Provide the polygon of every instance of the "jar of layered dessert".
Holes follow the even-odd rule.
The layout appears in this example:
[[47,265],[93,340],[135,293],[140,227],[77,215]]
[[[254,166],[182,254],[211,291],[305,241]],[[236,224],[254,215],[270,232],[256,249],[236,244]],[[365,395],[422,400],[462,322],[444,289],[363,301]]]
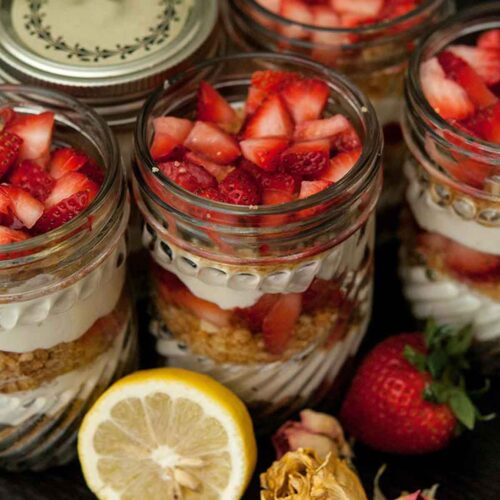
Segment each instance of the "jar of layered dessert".
[[472,324],[477,345],[487,368],[498,370],[500,366],[497,352],[500,340],[500,10],[498,4],[490,4],[465,12],[446,23],[428,37],[411,59],[406,94],[407,101],[403,132],[411,153],[404,167],[409,183],[407,193],[409,211],[402,224],[401,272],[405,293],[417,318],[433,317],[440,322],[450,324]]
[[382,139],[375,112],[368,100],[347,80],[320,64],[296,56],[255,53],[210,60],[165,83],[150,97],[138,118],[136,134],[137,160],[134,170],[134,195],[145,220],[143,240],[151,255],[152,301],[155,311],[151,326],[162,363],[208,373],[236,392],[250,407],[259,431],[275,424],[302,406],[312,404],[331,388],[342,367],[356,351],[364,335],[370,317],[373,267],[374,225],[373,211],[381,188],[380,162]]
[[116,378],[128,371],[134,365],[136,336],[133,311],[125,285],[126,246],[124,236],[129,214],[129,202],[116,141],[104,121],[90,109],[64,94],[34,87],[2,85],[0,89],[0,467],[12,469],[41,469],[66,462],[74,456],[76,435],[80,420],[99,394]]
[[403,2],[392,0],[336,0],[313,2],[305,0],[228,0],[229,7],[225,13],[225,23],[234,47],[240,50],[269,50],[275,52],[291,52],[304,55],[346,74],[370,99],[376,110],[384,132],[384,189],[378,209],[384,211],[383,226],[384,234],[388,235],[396,229],[397,219],[390,210],[400,205],[403,199],[404,183],[400,168],[404,160],[405,148],[399,124],[403,105],[403,78],[409,56],[419,38],[436,24],[454,11],[453,0],[410,0]]

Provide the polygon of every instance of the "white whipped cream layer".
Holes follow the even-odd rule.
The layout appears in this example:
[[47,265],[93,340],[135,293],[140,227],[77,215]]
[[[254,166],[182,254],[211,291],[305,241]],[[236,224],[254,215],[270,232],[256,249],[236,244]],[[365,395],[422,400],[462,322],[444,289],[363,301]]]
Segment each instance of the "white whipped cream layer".
[[135,345],[133,338],[125,339],[129,326],[129,319],[108,350],[100,355],[93,361],[80,369],[69,372],[58,377],[52,381],[32,390],[6,394],[0,394],[0,424],[14,426],[19,426],[36,415],[54,416],[77,399],[85,402],[98,385],[106,387],[110,384],[120,363],[124,363],[128,360]]
[[451,206],[443,207],[434,202],[428,189],[423,189],[418,180],[414,168],[408,160],[403,168],[409,181],[406,196],[412,212],[419,226],[426,231],[440,234],[461,244],[478,251],[495,255],[500,255],[500,228],[483,225],[473,220],[465,220],[456,213]]
[[251,307],[266,293],[303,293],[316,277],[327,281],[344,272],[356,272],[361,264],[367,247],[372,248],[374,243],[375,219],[373,213],[368,220],[364,229],[360,228],[345,240],[326,252],[300,262],[280,267],[275,270],[266,272],[242,263],[241,268],[231,268],[220,263],[202,259],[195,255],[160,239],[157,234],[153,236],[146,226],[143,231],[143,245],[150,249],[153,259],[162,267],[177,276],[195,296],[213,303],[226,310]]
[[401,115],[404,104],[404,100],[402,96],[398,97],[370,98],[370,100],[376,112],[379,121],[382,126],[394,122],[399,123],[401,119]]
[[433,272],[432,278],[425,266],[411,266],[403,264],[399,270],[404,284],[404,294],[411,304],[414,316],[420,319],[432,317],[440,323],[460,326],[459,325],[473,324],[475,338],[480,341],[489,341],[500,337],[500,304],[477,292],[467,285]]
[[86,333],[96,320],[111,313],[118,302],[124,285],[126,270],[125,262],[126,248],[124,238],[116,248],[96,269],[69,286],[47,295],[31,300],[0,305],[0,351],[19,353],[30,352],[37,349],[49,349],[63,342],[72,342]]

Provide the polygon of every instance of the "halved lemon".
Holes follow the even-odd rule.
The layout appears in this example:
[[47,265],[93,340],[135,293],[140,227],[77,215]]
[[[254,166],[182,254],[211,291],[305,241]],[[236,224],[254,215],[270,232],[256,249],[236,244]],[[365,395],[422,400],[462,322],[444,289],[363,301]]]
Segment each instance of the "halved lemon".
[[89,487],[99,499],[141,500],[198,499],[209,500],[224,499],[233,500],[241,497],[251,478],[256,463],[256,445],[252,423],[246,408],[239,398],[228,389],[208,376],[180,369],[162,368],[137,372],[118,381],[99,398],[84,419],[78,435],[78,452],[84,476]]

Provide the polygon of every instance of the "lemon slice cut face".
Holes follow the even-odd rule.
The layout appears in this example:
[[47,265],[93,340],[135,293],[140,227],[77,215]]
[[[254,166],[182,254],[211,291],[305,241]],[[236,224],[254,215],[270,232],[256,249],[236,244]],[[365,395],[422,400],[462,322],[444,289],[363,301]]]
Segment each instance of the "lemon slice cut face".
[[84,476],[90,489],[101,499],[139,500],[201,499],[205,500],[236,499],[241,497],[252,475],[256,459],[256,445],[251,419],[243,403],[229,390],[209,377],[182,369],[162,368],[132,374],[116,383],[101,396],[86,416],[80,429],[78,440],[78,452]]

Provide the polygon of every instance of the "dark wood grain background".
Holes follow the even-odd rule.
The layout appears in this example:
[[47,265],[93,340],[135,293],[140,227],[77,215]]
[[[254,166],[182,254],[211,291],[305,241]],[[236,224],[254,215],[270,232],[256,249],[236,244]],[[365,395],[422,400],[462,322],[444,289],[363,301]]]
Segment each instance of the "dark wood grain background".
[[[464,434],[443,452],[420,457],[400,457],[381,454],[357,445],[355,449],[356,455],[356,465],[370,497],[373,479],[377,470],[384,462],[388,466],[382,480],[383,488],[389,498],[395,498],[403,490],[414,490],[439,483],[438,500],[500,500],[500,418],[490,422],[480,424],[475,432]],[[397,242],[393,241],[378,246],[374,314],[370,329],[362,349],[364,352],[379,339],[401,331],[411,331],[415,326],[400,292],[401,287],[396,274],[397,252]],[[39,473],[27,473],[19,474],[0,472],[0,500],[82,500],[95,498],[85,485],[77,462],[66,466]],[[500,381],[493,380],[491,390],[480,405],[483,413],[495,412],[500,415]],[[256,472],[263,472],[272,462],[274,455],[268,437],[259,441],[259,461]],[[152,346],[146,330],[141,328],[142,358],[147,361],[153,358]],[[249,499],[259,499],[257,475],[246,496]],[[480,2],[458,1],[458,7],[463,8]],[[145,326],[145,317],[140,323]]]

